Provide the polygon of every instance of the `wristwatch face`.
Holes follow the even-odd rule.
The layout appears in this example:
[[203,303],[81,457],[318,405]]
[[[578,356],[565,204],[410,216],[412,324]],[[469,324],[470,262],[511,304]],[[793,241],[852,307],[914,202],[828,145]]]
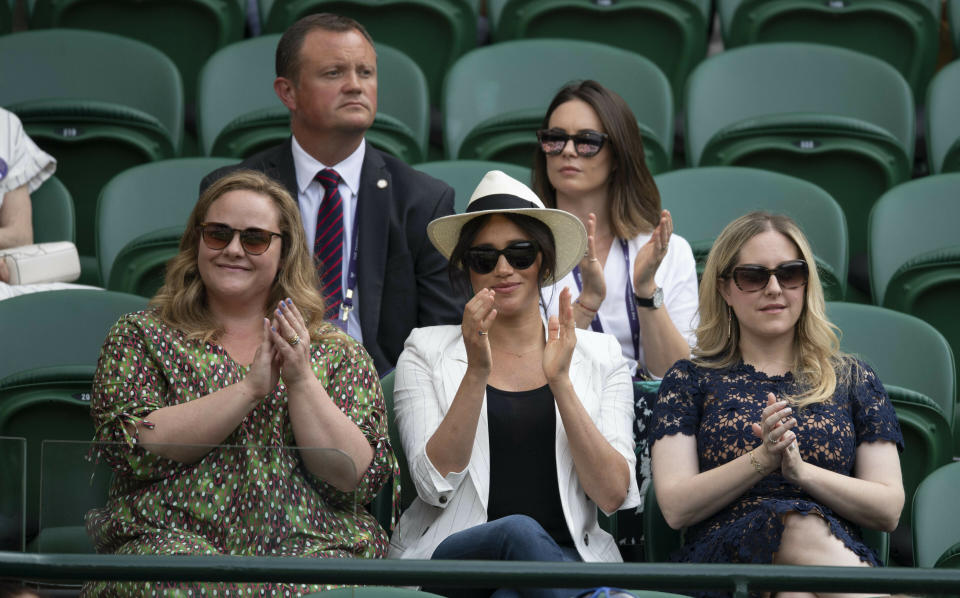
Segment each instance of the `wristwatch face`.
[[663,303],[663,291],[661,287],[657,287],[652,297],[652,305],[655,310],[661,307]]

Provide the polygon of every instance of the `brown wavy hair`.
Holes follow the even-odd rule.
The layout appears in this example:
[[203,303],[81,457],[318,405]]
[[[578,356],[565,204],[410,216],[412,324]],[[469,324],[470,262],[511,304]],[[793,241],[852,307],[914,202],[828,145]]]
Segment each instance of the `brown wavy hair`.
[[798,407],[829,400],[835,392],[838,383],[849,374],[851,359],[839,350],[839,329],[826,319],[825,300],[813,253],[806,238],[795,222],[787,216],[756,211],[740,217],[726,226],[713,244],[707,259],[699,291],[700,322],[696,331],[697,343],[693,351],[695,361],[702,366],[716,368],[729,367],[741,359],[739,321],[718,290],[719,286],[729,280],[743,246],[756,235],[769,231],[779,232],[793,242],[809,269],[809,276],[804,295],[804,304],[795,328],[792,372],[797,382],[797,392],[788,398]]
[[325,304],[316,287],[316,270],[309,252],[297,205],[283,186],[260,172],[248,170],[237,170],[216,181],[203,192],[188,219],[185,232],[180,242],[179,253],[168,262],[164,284],[151,301],[165,323],[184,332],[192,340],[211,341],[223,333],[210,310],[204,284],[199,274],[198,260],[200,237],[199,226],[205,219],[211,205],[224,194],[238,190],[250,191],[270,198],[278,210],[282,246],[279,268],[266,303],[263,307],[265,317],[270,317],[274,306],[287,296],[292,299],[303,316],[311,335],[311,340],[318,340],[339,334],[339,329],[324,320]]
[[[652,176],[646,164],[642,138],[635,116],[622,97],[593,80],[584,80],[569,83],[559,90],[549,106],[540,127],[548,128],[551,115],[560,105],[573,100],[585,101],[595,111],[608,137],[606,145],[611,152],[611,172],[609,178],[609,220],[615,236],[621,239],[631,239],[643,232],[650,232],[659,224],[661,208],[661,197]],[[550,183],[546,168],[546,155],[537,147],[533,161],[532,188],[548,208],[556,208],[556,190]]]

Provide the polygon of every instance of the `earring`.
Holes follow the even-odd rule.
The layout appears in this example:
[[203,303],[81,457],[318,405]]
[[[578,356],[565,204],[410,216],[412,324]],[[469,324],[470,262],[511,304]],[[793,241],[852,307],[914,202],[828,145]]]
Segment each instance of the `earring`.
[[728,317],[728,338],[732,338],[732,310],[728,303],[727,307]]

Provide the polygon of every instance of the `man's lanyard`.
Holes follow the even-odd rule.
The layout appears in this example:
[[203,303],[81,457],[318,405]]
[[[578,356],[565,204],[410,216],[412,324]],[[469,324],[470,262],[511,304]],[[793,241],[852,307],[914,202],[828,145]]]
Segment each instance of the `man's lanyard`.
[[357,282],[357,259],[359,246],[358,241],[358,229],[359,219],[356,209],[354,213],[351,242],[351,253],[348,263],[347,285],[340,306],[340,322],[338,322],[342,329],[346,331],[349,314],[354,309],[354,304],[353,297]]

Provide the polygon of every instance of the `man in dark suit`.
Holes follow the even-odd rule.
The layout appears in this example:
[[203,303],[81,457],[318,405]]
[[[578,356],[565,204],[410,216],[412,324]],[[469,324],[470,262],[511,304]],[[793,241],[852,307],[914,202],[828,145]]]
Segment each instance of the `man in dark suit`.
[[401,161],[365,143],[364,134],[373,122],[377,104],[377,65],[373,42],[363,26],[351,19],[329,14],[315,14],[300,19],[285,32],[277,46],[275,92],[290,111],[292,137],[280,145],[252,156],[239,165],[216,170],[202,181],[201,190],[231,170],[245,168],[261,171],[282,183],[298,202],[309,244],[315,251],[321,291],[331,309],[329,316],[344,324],[349,333],[363,342],[381,374],[393,368],[410,331],[416,327],[461,322],[462,307],[451,290],[446,273],[446,260],[436,251],[426,236],[426,224],[435,218],[453,213],[454,191],[446,184],[413,169]]

